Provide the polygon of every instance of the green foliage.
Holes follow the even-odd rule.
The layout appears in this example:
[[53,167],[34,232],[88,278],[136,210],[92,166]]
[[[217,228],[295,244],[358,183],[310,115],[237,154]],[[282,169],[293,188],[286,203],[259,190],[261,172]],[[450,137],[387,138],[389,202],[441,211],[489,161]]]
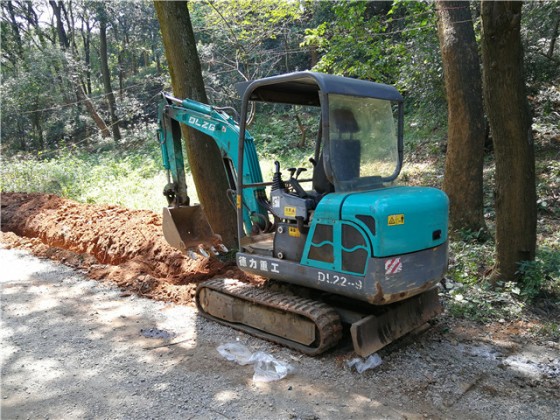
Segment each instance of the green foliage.
[[524,303],[517,298],[515,284],[511,283],[494,288],[484,279],[494,262],[493,251],[493,244],[489,241],[481,241],[479,232],[456,231],[451,233],[450,248],[451,259],[447,279],[447,285],[450,290],[447,301],[447,306],[452,316],[474,320],[480,322],[486,322],[497,321],[501,319],[514,319],[519,317],[525,307]]
[[[263,176],[265,181],[271,181],[274,171],[274,162],[279,160],[284,177],[288,176],[287,168],[294,167],[301,167],[306,168],[308,172],[301,175],[301,179],[308,178],[313,166],[308,159],[314,156],[314,149],[318,131],[319,109],[307,107],[300,107],[261,105],[257,111],[254,122],[250,128],[251,133],[254,137]],[[298,116],[305,131],[306,139],[305,144],[301,145],[302,133],[296,118]]]
[[388,28],[387,23],[377,18],[368,19],[367,12],[371,6],[366,2],[333,2],[333,9],[337,19],[337,25],[333,26],[326,22],[322,22],[317,28],[306,30],[306,37],[302,45],[318,47],[324,53],[315,67],[318,71],[326,72],[385,82],[391,82],[395,76],[392,70],[397,64],[393,60],[397,57],[384,54],[385,39],[375,36],[384,33]]
[[35,157],[28,156],[24,158],[20,156],[4,159],[0,171],[1,175],[0,192],[16,191],[53,193],[82,202],[95,203],[108,203],[133,208],[151,209],[158,212],[165,202],[161,192],[165,181],[159,149],[153,135],[155,128],[152,124],[147,131],[131,131],[124,134],[124,145],[117,147],[111,142],[99,147],[97,152],[70,147],[64,149],[56,156],[45,152]]
[[535,261],[524,261],[519,264],[518,273],[522,275],[518,286],[519,294],[523,299],[531,300],[543,293],[555,294],[560,298],[560,243],[557,247],[543,247],[539,248]]
[[[57,141],[80,127],[81,123],[72,110],[59,107],[70,98],[64,93],[69,84],[68,80],[57,74],[66,62],[66,55],[56,46],[46,48],[42,51],[34,50],[25,51],[22,62],[13,77],[4,77],[1,85],[2,103],[2,114],[1,118],[2,128],[3,147],[9,150],[25,150],[29,148],[41,149],[49,145],[54,146]],[[52,89],[45,89],[45,86],[52,86]],[[58,112],[52,112],[54,107]]]
[[246,0],[190,2],[191,18],[198,44],[198,49],[203,69],[205,83],[210,102],[221,105],[237,106],[237,94],[234,85],[241,81],[252,80],[269,75],[293,71],[299,68],[308,68],[308,60],[304,50],[299,49],[298,44],[303,35],[305,15],[310,2],[306,1],[272,0],[254,1]]
[[560,14],[560,2],[550,1],[532,2],[526,2],[523,8],[521,32],[524,45],[525,56],[524,59],[527,84],[534,95],[543,84],[556,81],[556,86],[560,77],[560,67],[558,64],[560,60],[560,47],[557,42],[555,47],[550,55],[551,44],[553,44],[554,29],[557,24]]
[[447,301],[447,306],[451,315],[455,317],[468,319],[483,323],[504,320],[518,319],[522,314],[526,306],[523,302],[515,298],[515,287],[513,283],[511,283],[500,289],[491,289],[490,286],[485,284],[468,286],[462,285],[450,291],[449,298]]
[[478,233],[455,231],[457,232],[451,232],[450,237],[455,240],[450,241],[450,254],[452,255],[448,273],[448,277],[455,282],[468,285],[472,285],[485,282],[483,280],[485,273],[493,264],[493,245],[490,241],[482,242],[478,240]]
[[[48,24],[44,17],[45,9],[51,10],[50,3],[10,2],[14,12],[15,26],[8,13],[3,13],[1,22],[3,44],[1,94],[2,154],[11,155],[20,151],[32,152],[57,149],[60,145],[81,142],[95,138],[99,129],[92,119],[83,102],[76,99],[77,86],[81,85],[90,98],[96,111],[105,121],[109,121],[107,104],[100,75],[99,42],[96,19],[102,14],[108,19],[109,59],[115,91],[119,85],[117,98],[118,114],[121,128],[146,117],[145,107],[156,108],[145,98],[156,94],[155,90],[145,91],[157,85],[160,91],[162,84],[153,76],[161,67],[156,65],[162,52],[153,6],[150,2],[122,2],[108,3],[100,7],[100,3],[77,1],[57,3],[67,10],[62,15],[62,24],[72,46],[67,50],[61,50],[56,27]],[[132,79],[145,67],[151,70],[133,84]],[[2,2],[2,12],[7,10],[6,2]]]
[[548,322],[544,321],[543,324],[536,328],[536,333],[542,336],[548,337],[552,340],[559,341],[560,339],[560,324],[557,322]]
[[320,71],[371,80],[395,85],[406,97],[409,111],[413,107],[422,120],[433,127],[442,124],[445,120],[445,99],[442,78],[442,69],[433,7],[430,3],[397,1],[389,9],[382,3],[358,1],[348,2],[332,2],[332,8],[336,24],[332,25],[332,20],[320,22],[315,28],[307,29],[302,46],[313,46],[323,55],[313,69]]
[[[259,155],[266,158],[275,158],[283,156],[287,158],[294,154],[309,154],[309,157],[313,156],[315,141],[317,137],[319,120],[319,110],[309,107],[297,107],[283,106],[259,105],[254,122],[250,128],[251,133],[254,137]],[[304,145],[301,145],[303,135],[298,123],[297,118],[299,118],[304,129],[306,139]]]
[[544,160],[537,163],[538,176],[537,177],[537,207],[540,214],[544,214],[559,218],[560,218],[560,161],[556,160],[554,154],[551,160]]
[[452,316],[470,319],[481,322],[490,322],[502,319],[518,319],[529,309],[528,305],[534,302],[540,297],[551,296],[558,300],[560,296],[560,240],[547,241],[547,245],[541,246],[538,251],[536,260],[523,262],[519,266],[519,272],[523,278],[517,283],[513,282],[499,283],[493,286],[486,281],[486,277],[494,263],[493,256],[493,243],[478,232],[453,232],[450,241],[450,252],[452,256],[447,277],[447,285],[450,289],[447,301],[447,305]]

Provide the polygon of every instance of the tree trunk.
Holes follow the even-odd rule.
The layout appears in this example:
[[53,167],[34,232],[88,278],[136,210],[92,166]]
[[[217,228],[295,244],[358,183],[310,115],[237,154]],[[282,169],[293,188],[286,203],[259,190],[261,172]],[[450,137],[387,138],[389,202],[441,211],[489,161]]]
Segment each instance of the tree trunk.
[[[219,150],[213,140],[197,131],[182,125],[182,133],[185,140],[189,163],[200,201],[210,224],[214,231],[222,236],[225,245],[231,248],[237,246],[237,227],[235,210],[229,201],[226,191],[230,188],[224,168],[224,164]],[[186,1],[171,2],[161,1],[154,1],[170,72],[174,95],[180,98],[190,98],[204,103],[208,103],[203,81],[201,68]]]
[[[116,114],[116,103],[111,84],[111,76],[108,64],[107,41],[107,20],[105,8],[99,10],[98,16],[99,20],[100,38],[100,61],[106,98],[109,104],[109,108],[111,120],[111,127],[114,141],[117,142],[121,139],[121,136],[118,124],[118,120]],[[99,7],[104,7],[103,5]]]
[[[82,103],[85,105],[91,117],[101,131],[103,137],[110,137],[110,133],[107,126],[102,118],[100,117],[91,101],[84,91],[77,77],[69,67],[69,65],[65,65],[66,70],[69,72],[75,87],[76,95],[78,102],[78,106]],[[70,46],[66,34],[62,20],[61,14],[62,2],[58,1],[58,5],[54,0],[50,0],[49,2],[53,10],[56,21],[57,31],[61,50],[68,51]]]
[[151,38],[151,51],[154,62],[155,60],[156,66],[156,74],[160,76],[161,70],[161,65],[160,61],[159,52],[157,49],[157,42],[155,34],[153,34]]
[[[67,41],[69,46],[70,46],[75,49],[74,30],[74,22],[69,18],[67,10],[66,10],[65,2],[59,1],[58,2],[60,11],[65,14],[64,15],[65,21],[67,22],[68,28],[67,37],[68,35]],[[70,0],[66,2],[67,5],[71,6],[71,0]]]
[[18,51],[18,55],[22,60],[23,56],[23,46],[18,24],[15,16],[15,12],[11,1],[7,1],[6,5],[10,19],[10,23]]
[[556,41],[559,35],[560,21],[560,15],[558,15],[552,32],[551,41],[548,50],[546,54],[547,57],[552,59],[554,54],[554,50]]
[[[91,45],[91,27],[89,22],[86,17],[82,22],[82,36],[84,47],[84,55],[86,78],[86,94],[91,95],[92,91],[91,78]],[[84,34],[83,27],[85,23],[85,32]]]
[[32,115],[31,120],[32,118],[32,123],[33,129],[35,133],[34,139],[35,147],[40,150],[44,150],[45,147],[42,127],[41,124],[41,113],[37,110],[38,106],[35,104],[35,111]]
[[457,1],[436,1],[436,8],[438,19],[438,36],[441,50],[448,107],[448,139],[443,188],[450,198],[450,222],[453,228],[477,231],[485,228],[483,209],[483,166],[485,127],[482,94],[482,86],[479,57],[472,23],[467,22],[470,18],[469,2]]
[[54,15],[56,19],[56,25],[58,38],[61,48],[65,50],[68,49],[69,45],[68,39],[64,27],[62,19],[62,12],[61,14],[62,6],[62,1],[57,2],[53,0],[48,0],[53,10]]
[[103,137],[106,138],[111,136],[109,129],[104,121],[99,114],[98,114],[91,101],[87,96],[84,91],[81,84],[76,80],[74,81],[76,88],[76,94],[79,104],[84,104],[91,117],[94,121],[97,126],[101,131]]
[[43,48],[45,48],[45,40],[44,31],[39,24],[39,22],[37,14],[33,8],[33,2],[28,1],[30,2],[26,2],[25,9],[24,7],[25,18],[28,23],[28,31],[30,26],[34,28],[40,43]]
[[[121,100],[123,100],[124,94],[125,60],[125,52],[127,48],[125,42],[125,37],[120,38],[120,32],[115,24],[113,29],[115,40],[115,44],[118,45],[117,59],[118,71],[119,95]],[[118,23],[121,23],[120,19]]]
[[520,27],[522,3],[514,1],[496,2],[483,0],[481,13],[483,30],[482,45],[484,93],[487,113],[493,139],[496,164],[496,264],[493,271],[492,280],[513,280],[517,278],[518,263],[522,261],[534,260],[536,247],[536,204],[535,163],[530,113],[525,88],[523,73],[523,54],[520,33]]
[[162,70],[161,65],[160,55],[159,52],[156,51],[155,53],[156,65],[157,73],[155,73],[159,76],[160,75]]

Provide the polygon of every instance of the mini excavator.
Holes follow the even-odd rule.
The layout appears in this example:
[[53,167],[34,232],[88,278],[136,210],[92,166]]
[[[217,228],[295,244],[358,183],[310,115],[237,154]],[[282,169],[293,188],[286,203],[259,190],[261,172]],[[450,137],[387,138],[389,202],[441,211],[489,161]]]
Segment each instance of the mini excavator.
[[[222,155],[230,189],[237,215],[238,235],[237,266],[243,271],[270,279],[278,287],[249,285],[232,279],[214,279],[198,284],[195,302],[202,316],[310,355],[317,355],[336,345],[348,329],[356,353],[365,357],[430,320],[442,311],[436,288],[448,268],[448,197],[437,188],[394,185],[403,164],[403,97],[394,87],[368,81],[305,71],[269,77],[236,85],[242,100],[238,123],[225,110],[188,99],[177,99],[163,92],[158,112],[158,137],[169,181],[163,192],[169,202],[163,213],[163,233],[169,244],[186,253],[210,248],[215,252],[218,236],[211,230],[200,205],[190,205],[187,191],[180,124],[202,132],[215,142]],[[257,102],[272,104],[268,110],[288,105],[316,108],[318,134],[310,164],[312,171],[308,180],[299,176],[308,168],[288,168],[289,175],[283,175],[277,161],[270,181],[264,182],[253,138],[246,129],[249,110]]]

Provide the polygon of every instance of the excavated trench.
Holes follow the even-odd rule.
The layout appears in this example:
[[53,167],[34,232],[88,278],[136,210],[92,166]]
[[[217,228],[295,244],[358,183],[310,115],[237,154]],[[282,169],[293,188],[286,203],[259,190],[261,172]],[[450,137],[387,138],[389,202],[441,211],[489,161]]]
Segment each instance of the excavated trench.
[[233,262],[225,262],[216,257],[191,259],[168,245],[161,234],[161,216],[146,210],[131,210],[117,206],[84,204],[53,195],[34,193],[3,193],[1,199],[1,232],[0,241],[7,247],[26,248],[36,255],[60,261],[73,267],[85,270],[92,279],[113,281],[126,291],[136,293],[155,299],[183,303],[192,303],[197,283],[218,276],[235,278],[254,283],[261,281],[256,277],[251,277],[238,270]]

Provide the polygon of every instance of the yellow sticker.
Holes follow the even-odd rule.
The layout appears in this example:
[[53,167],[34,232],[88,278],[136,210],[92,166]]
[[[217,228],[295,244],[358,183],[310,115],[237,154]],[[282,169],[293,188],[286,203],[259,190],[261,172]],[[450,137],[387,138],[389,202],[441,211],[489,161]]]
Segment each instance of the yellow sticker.
[[396,214],[394,215],[389,215],[388,218],[388,226],[392,226],[401,225],[405,223],[404,220],[404,214]]
[[242,198],[241,195],[238,195],[236,200],[237,204],[237,209],[240,209],[242,205],[242,201],[241,203]]
[[296,237],[300,237],[301,235],[299,229],[296,227],[288,227],[288,232],[289,236]]
[[284,209],[284,215],[288,217],[295,217],[296,215],[296,207],[288,207],[287,205]]

